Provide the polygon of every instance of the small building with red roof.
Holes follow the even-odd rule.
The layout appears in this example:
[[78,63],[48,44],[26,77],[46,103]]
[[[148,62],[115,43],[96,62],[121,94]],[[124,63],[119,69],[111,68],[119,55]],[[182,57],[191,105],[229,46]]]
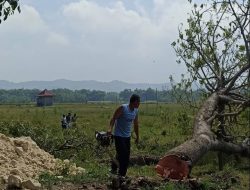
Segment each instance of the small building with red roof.
[[40,92],[37,96],[37,106],[41,107],[44,106],[49,106],[53,105],[53,100],[54,94],[46,89],[44,89],[44,90]]

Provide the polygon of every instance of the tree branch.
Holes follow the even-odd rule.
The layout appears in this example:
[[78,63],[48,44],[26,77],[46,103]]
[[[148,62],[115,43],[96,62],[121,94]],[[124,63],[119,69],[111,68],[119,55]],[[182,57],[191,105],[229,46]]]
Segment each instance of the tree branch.
[[227,93],[232,89],[236,81],[240,75],[249,69],[250,69],[250,64],[248,64],[244,65],[241,69],[242,70],[237,71],[239,72],[235,74],[234,77],[233,77],[229,80],[230,82],[228,86],[227,87],[224,92]]
[[[248,42],[246,38],[246,36],[244,32],[244,29],[241,22],[239,16],[238,18],[237,14],[234,9],[232,4],[231,0],[228,1],[231,8],[233,12],[234,17],[235,17],[240,29],[241,34],[243,38],[246,49],[246,53],[248,61],[248,64],[250,64],[250,54],[249,49],[250,51],[249,47]],[[246,14],[246,18],[247,16],[249,14]]]
[[241,100],[232,99],[234,98],[224,95],[219,95],[220,99],[221,100],[227,102],[227,103],[230,102],[237,104],[242,104],[245,102]]
[[213,143],[212,147],[212,150],[216,151],[220,151],[228,154],[239,154],[243,156],[248,157],[250,156],[250,146],[248,146],[238,145],[233,143],[222,141],[216,140],[211,142]]

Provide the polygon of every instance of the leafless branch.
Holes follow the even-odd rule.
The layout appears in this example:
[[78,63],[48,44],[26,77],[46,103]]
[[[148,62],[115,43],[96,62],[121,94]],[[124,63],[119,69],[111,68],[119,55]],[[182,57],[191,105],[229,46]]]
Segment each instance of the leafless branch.
[[228,86],[225,90],[225,93],[227,93],[232,90],[233,87],[235,83],[238,78],[239,77],[240,77],[242,73],[243,73],[249,69],[250,69],[250,64],[247,64],[243,66],[238,72],[238,73],[235,74],[234,77],[233,77],[228,81],[230,82]]
[[220,151],[230,154],[235,154],[237,153],[243,155],[241,156],[245,156],[249,157],[250,155],[250,146],[247,147],[242,145],[238,145],[233,143],[227,142],[216,140],[217,141],[213,141],[214,145],[213,147],[212,145],[212,150],[216,151]]
[[243,101],[234,99],[231,97],[224,95],[219,95],[219,96],[222,101],[229,102],[237,104],[242,104],[245,102]]

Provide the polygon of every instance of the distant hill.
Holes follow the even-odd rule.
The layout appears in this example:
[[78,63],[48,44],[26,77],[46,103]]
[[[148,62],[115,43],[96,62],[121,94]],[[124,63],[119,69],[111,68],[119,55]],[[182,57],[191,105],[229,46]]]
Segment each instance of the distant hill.
[[38,89],[42,90],[46,88],[47,89],[51,89],[66,88],[72,90],[86,89],[91,90],[99,90],[109,92],[119,92],[125,89],[129,89],[133,90],[137,88],[138,89],[145,89],[149,88],[161,90],[165,90],[170,88],[170,84],[168,83],[153,84],[145,83],[128,83],[120,81],[115,80],[110,82],[101,82],[93,80],[75,81],[68,80],[64,79],[58,79],[60,80],[48,81],[31,81],[15,83],[4,80],[0,80],[0,89],[4,89],[8,90],[11,89]]

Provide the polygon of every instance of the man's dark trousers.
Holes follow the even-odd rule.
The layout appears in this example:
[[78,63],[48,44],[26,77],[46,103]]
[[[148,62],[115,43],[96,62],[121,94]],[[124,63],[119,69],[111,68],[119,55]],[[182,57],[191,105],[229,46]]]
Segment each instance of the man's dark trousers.
[[[129,164],[130,152],[130,137],[124,137],[114,136],[115,141],[116,153],[116,159],[118,160],[119,164],[119,169],[118,174],[121,176],[126,176],[127,170]],[[118,167],[113,161],[111,165],[112,172],[116,172]]]

